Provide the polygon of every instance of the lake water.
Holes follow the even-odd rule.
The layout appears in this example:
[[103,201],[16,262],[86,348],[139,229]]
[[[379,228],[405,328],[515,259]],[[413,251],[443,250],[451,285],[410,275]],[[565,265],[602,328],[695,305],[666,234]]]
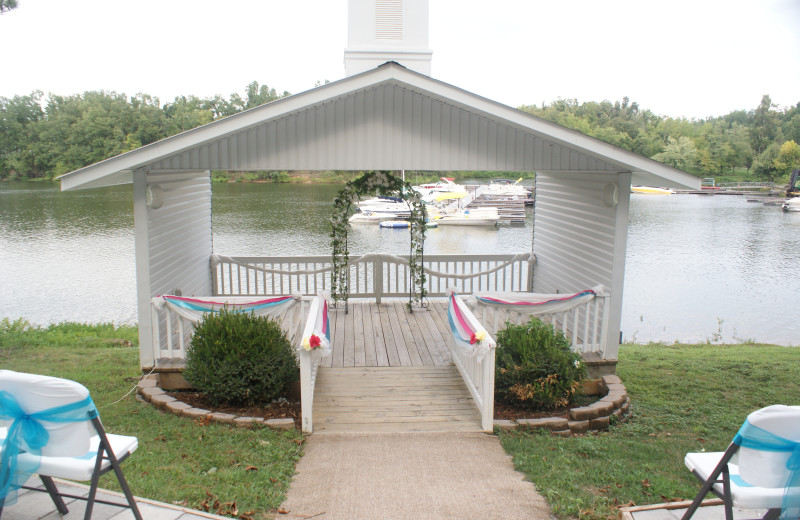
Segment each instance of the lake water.
[[[800,214],[751,203],[739,196],[632,196],[622,327],[626,341],[756,341],[788,345],[800,345],[800,325],[796,314],[800,290]],[[130,186],[61,193],[55,185],[36,183],[0,183],[0,318],[24,317],[37,325],[63,321],[133,323],[136,319],[132,195]],[[333,198],[342,186],[314,185],[227,184],[213,186],[213,250],[224,255],[293,255],[330,253],[327,222]],[[531,250],[532,217],[525,224],[488,229],[451,228],[431,229],[426,240],[425,253],[517,253]],[[408,254],[407,231],[360,226],[351,231],[351,255],[372,251]]]

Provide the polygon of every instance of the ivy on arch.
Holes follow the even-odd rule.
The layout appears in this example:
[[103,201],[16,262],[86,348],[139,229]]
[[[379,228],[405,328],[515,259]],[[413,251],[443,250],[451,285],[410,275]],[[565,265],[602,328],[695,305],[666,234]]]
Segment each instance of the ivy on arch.
[[424,244],[426,225],[426,209],[417,192],[406,182],[386,171],[371,171],[347,183],[334,200],[333,208],[331,237],[333,269],[331,275],[331,295],[335,303],[342,301],[347,302],[349,295],[349,266],[348,233],[350,226],[349,218],[354,208],[354,203],[362,197],[371,197],[376,195],[400,197],[410,205],[410,250],[408,272],[411,279],[408,308],[411,313],[413,302],[421,304],[426,295],[425,284],[426,280],[423,267]]

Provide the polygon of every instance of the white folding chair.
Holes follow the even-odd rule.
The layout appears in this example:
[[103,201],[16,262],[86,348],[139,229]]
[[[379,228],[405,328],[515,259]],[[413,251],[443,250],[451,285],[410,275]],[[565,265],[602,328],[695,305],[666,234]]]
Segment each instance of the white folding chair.
[[[4,465],[0,468],[0,517],[4,506],[13,504],[17,488],[48,492],[61,515],[69,513],[63,498],[69,498],[87,501],[84,519],[90,520],[95,502],[131,509],[136,520],[143,520],[120,467],[120,462],[127,458],[139,445],[136,437],[106,434],[87,389],[78,383],[53,377],[0,370],[0,456]],[[128,503],[110,502],[96,498],[99,477],[112,469],[115,473]],[[60,493],[53,481],[53,477],[81,481],[91,481],[88,497]],[[23,439],[23,422],[27,431],[46,432],[40,439],[46,439],[39,449],[27,445],[31,437]],[[45,489],[23,485],[29,474],[38,474]]]
[[733,506],[748,509],[767,509],[764,520],[775,520],[780,516],[785,519],[797,520],[800,510],[800,406],[773,405],[756,411],[750,414],[732,443],[725,452],[697,453],[688,453],[685,458],[685,466],[704,484],[681,520],[689,520],[710,491],[723,499],[726,520],[733,520]]

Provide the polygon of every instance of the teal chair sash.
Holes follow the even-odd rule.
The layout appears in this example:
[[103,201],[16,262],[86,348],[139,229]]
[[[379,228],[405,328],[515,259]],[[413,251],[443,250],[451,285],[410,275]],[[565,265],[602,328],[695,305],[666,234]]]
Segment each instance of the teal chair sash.
[[753,425],[746,420],[732,442],[739,446],[761,451],[776,452],[785,452],[791,454],[785,466],[789,471],[789,476],[785,485],[784,496],[782,505],[781,520],[796,520],[800,514],[800,443],[786,439]]
[[[0,459],[0,502],[9,505],[15,503],[17,490],[34,474],[39,467],[42,448],[49,442],[49,434],[40,421],[63,423],[87,421],[97,417],[98,412],[90,396],[83,400],[30,414],[24,412],[12,394],[3,389],[0,393],[0,419],[12,421],[2,445],[2,455]],[[24,463],[18,460],[19,453],[29,453],[35,457],[26,457]]]

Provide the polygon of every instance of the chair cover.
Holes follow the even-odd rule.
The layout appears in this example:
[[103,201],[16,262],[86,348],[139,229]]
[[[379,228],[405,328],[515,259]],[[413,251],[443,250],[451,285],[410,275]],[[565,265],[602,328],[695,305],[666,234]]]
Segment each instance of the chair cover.
[[[762,449],[755,449],[746,443],[740,444],[739,457],[740,476],[747,482],[760,487],[784,487],[790,474],[787,464],[792,455],[792,451],[766,451]],[[800,442],[800,406],[773,405],[756,411],[750,414],[747,419],[747,423],[787,440],[796,443]]]
[[73,457],[83,455],[88,451],[91,432],[90,420],[97,417],[97,411],[85,387],[75,382],[51,377],[1,370],[0,375],[0,418],[5,436],[0,447],[0,499],[6,504],[15,504],[17,491],[39,468],[42,456],[55,455]]
[[[89,391],[82,385],[76,382],[48,376],[16,372],[8,370],[0,370],[0,391],[6,390],[14,394],[20,407],[30,414],[84,400],[89,397]],[[50,435],[49,443],[42,448],[42,456],[78,456],[86,453],[89,448],[90,439],[95,433],[89,421],[69,422],[58,422],[43,420],[41,422]],[[10,427],[11,420],[0,419],[0,426]]]

